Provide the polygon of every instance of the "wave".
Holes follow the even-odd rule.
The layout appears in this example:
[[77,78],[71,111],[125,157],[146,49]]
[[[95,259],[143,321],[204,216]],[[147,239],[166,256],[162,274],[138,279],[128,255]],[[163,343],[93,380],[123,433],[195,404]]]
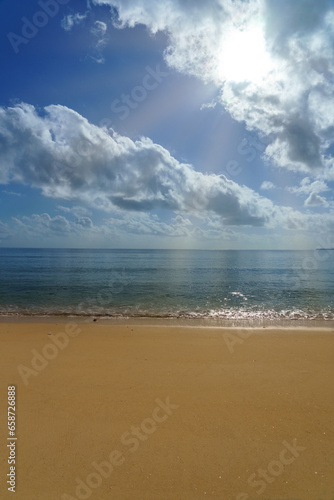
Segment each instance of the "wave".
[[88,307],[84,309],[78,308],[72,306],[62,307],[23,307],[14,306],[10,307],[0,307],[0,316],[14,316],[49,317],[54,316],[77,317],[94,317],[102,319],[154,318],[161,319],[167,319],[234,320],[295,320],[302,321],[300,320],[334,321],[334,311],[328,308],[320,310],[283,309],[281,310],[254,308],[249,309],[245,308],[229,308],[198,310],[187,310],[183,309],[169,310],[160,310],[135,307],[129,307],[111,310],[111,309]]

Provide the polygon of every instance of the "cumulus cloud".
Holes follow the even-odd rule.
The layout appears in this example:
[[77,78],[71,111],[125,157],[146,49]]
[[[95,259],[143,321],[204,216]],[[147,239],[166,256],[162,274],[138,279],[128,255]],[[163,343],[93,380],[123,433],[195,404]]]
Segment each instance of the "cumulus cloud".
[[173,222],[178,225],[187,226],[191,226],[192,224],[190,220],[181,216],[182,215],[177,215],[176,217],[172,219],[172,223]]
[[43,213],[39,214],[33,214],[29,216],[13,217],[6,223],[0,221],[0,240],[6,240],[6,245],[26,245],[29,243],[36,245],[40,244],[41,241],[52,238],[57,240],[70,238],[73,234],[77,235],[84,231],[78,230],[74,223],[62,216],[55,216],[53,217],[47,213]]
[[49,214],[45,213],[39,215],[35,214],[30,218],[26,216],[22,217],[22,221],[27,223],[28,222],[33,223],[34,227],[40,230],[40,232],[44,234],[48,230],[53,233],[62,233],[60,234],[66,233],[70,231],[70,225],[68,221],[65,217],[61,216],[56,216],[52,218]]
[[47,213],[41,213],[12,218],[9,225],[5,226],[7,233],[7,237],[17,241],[19,240],[25,243],[30,240],[43,240],[46,238],[55,240],[60,239],[64,240],[89,236],[98,234],[102,232],[102,227],[96,228],[89,217],[79,217],[75,218],[56,215],[54,217]]
[[117,208],[127,211],[144,212],[160,209],[192,214],[213,214],[218,216],[225,225],[246,226],[262,226],[271,223],[276,209],[271,201],[260,196],[252,190],[227,179],[223,175],[205,174],[195,171],[191,165],[181,163],[171,156],[167,150],[146,138],[135,141],[111,131],[112,135],[105,129],[92,125],[83,117],[71,109],[58,105],[47,106],[41,116],[32,105],[22,104],[8,109],[0,108],[0,181],[4,184],[12,181],[26,183],[41,190],[45,196],[82,203],[107,211]]
[[261,186],[260,189],[263,190],[271,190],[275,188],[275,185],[270,181],[264,181]]
[[91,219],[88,217],[79,217],[75,220],[75,224],[79,225],[85,228],[91,228],[93,227],[93,223]]
[[21,243],[35,242],[46,238],[53,241],[59,241],[96,242],[121,241],[130,236],[138,238],[143,236],[160,239],[160,238],[193,239],[218,240],[224,238],[224,241],[230,240],[235,234],[228,228],[223,227],[217,218],[206,217],[194,218],[194,222],[179,215],[167,222],[160,221],[158,215],[141,212],[131,213],[115,211],[113,214],[98,224],[94,224],[90,217],[79,217],[73,218],[69,215],[68,217],[58,216],[53,217],[47,213],[12,218],[9,225],[0,221],[0,240],[10,240]]
[[309,194],[316,193],[316,194],[324,192],[331,190],[330,189],[326,183],[325,181],[319,180],[312,182],[311,181],[309,177],[306,177],[301,181],[300,186],[296,187],[288,187],[287,190],[293,193],[298,194]]
[[137,214],[126,214],[120,217],[113,217],[108,219],[107,224],[110,228],[116,229],[128,234],[139,235],[168,236],[173,237],[188,236],[192,233],[184,226],[173,223],[170,224],[160,221],[158,216],[144,213],[139,213]]
[[152,0],[93,0],[96,5],[109,5],[112,9],[112,18],[116,19],[113,10],[117,9],[118,17],[114,24],[120,28],[145,24],[151,32],[165,31],[169,36],[169,44],[165,52],[165,58],[168,64],[179,71],[196,76],[206,82],[214,82],[220,90],[221,96],[220,101],[235,119],[245,123],[248,129],[264,134],[271,140],[264,156],[275,165],[317,176],[322,171],[330,178],[334,178],[334,164],[328,148],[333,144],[334,118],[334,55],[333,51],[334,29],[334,10],[331,0],[297,0],[293,2],[278,0],[222,0],[182,2],[175,0],[156,2]]
[[309,197],[305,200],[304,205],[307,206],[327,206],[328,204],[325,198],[320,196],[315,193],[311,193]]
[[328,203],[325,197],[319,195],[319,193],[323,193],[331,190],[323,180],[319,180],[312,182],[309,177],[306,177],[301,181],[300,186],[295,187],[291,187],[285,188],[290,192],[294,194],[301,195],[309,195],[304,203],[305,206],[310,207],[328,206]]
[[[144,236],[146,244],[149,240],[152,245],[159,244],[166,248],[173,240],[177,239],[179,243],[189,245],[190,241],[212,245],[229,242],[234,245],[256,242],[256,238],[242,228],[232,228],[223,226],[220,217],[215,215],[205,216],[191,216],[191,219],[178,215],[165,222],[155,214],[140,212],[123,212],[117,209],[97,224],[89,217],[75,217],[70,212],[67,217],[55,216],[45,213],[13,218],[7,223],[0,221],[0,242],[9,245],[38,245],[42,240],[51,242],[56,245],[90,245],[94,247],[100,244],[105,245],[118,243],[119,245],[137,242],[142,245]],[[333,214],[302,214],[296,210],[286,208],[277,212],[277,220],[287,229],[308,231],[311,236],[321,233],[328,235],[334,230]],[[277,237],[276,228],[271,234]],[[324,243],[319,239],[319,246]]]

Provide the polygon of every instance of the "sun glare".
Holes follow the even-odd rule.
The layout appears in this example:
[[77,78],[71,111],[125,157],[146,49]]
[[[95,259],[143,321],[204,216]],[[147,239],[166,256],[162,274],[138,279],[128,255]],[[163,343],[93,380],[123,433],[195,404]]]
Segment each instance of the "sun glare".
[[268,73],[272,67],[272,62],[267,51],[263,33],[261,27],[253,27],[242,31],[238,29],[231,31],[224,39],[220,48],[218,70],[218,77],[222,80],[239,82],[248,81],[256,83],[262,80]]

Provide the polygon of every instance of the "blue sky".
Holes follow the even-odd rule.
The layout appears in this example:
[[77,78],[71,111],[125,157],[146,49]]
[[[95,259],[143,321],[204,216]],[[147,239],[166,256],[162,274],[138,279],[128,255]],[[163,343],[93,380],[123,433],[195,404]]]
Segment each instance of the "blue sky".
[[334,5],[330,0],[235,0],[187,1],[119,0],[43,0],[30,2],[2,0],[0,4],[1,53],[0,136],[0,246],[31,247],[173,248],[196,248],[219,249],[242,248],[297,249],[333,246],[334,114]]

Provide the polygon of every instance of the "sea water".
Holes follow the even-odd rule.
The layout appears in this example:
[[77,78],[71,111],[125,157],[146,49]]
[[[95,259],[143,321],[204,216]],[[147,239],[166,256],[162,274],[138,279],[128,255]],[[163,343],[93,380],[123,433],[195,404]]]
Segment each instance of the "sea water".
[[334,320],[334,251],[211,251],[189,250],[112,250],[70,249],[12,249],[0,248],[0,315],[54,315],[111,317],[176,318],[263,319]]

